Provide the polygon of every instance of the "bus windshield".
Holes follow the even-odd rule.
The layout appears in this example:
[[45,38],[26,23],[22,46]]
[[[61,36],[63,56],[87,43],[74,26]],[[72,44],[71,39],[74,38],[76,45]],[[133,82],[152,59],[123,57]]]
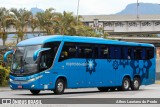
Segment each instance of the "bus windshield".
[[[12,58],[11,69],[11,73],[12,75],[21,76],[34,74],[45,70],[50,68],[52,66],[53,62],[54,59],[57,52],[58,48],[60,44],[60,42],[50,42],[46,43],[42,45],[36,45],[20,47],[17,47],[14,52]],[[39,57],[35,62],[33,59],[33,55],[36,50],[40,49],[41,48],[50,48],[50,50],[44,51],[40,53]]]
[[16,48],[13,54],[12,59],[11,70],[11,74],[22,75],[28,74],[32,73],[37,72],[37,61],[36,63],[33,59],[33,56],[34,52],[40,48],[41,48],[41,45],[35,45],[33,46],[28,46],[20,47],[16,47]]

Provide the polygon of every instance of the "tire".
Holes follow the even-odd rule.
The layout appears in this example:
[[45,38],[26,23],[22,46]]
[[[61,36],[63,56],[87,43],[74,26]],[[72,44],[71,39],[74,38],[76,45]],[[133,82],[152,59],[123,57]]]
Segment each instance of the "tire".
[[30,90],[30,92],[34,95],[38,95],[40,92],[40,90]]
[[104,92],[106,92],[110,89],[107,87],[97,87],[99,91]]
[[136,77],[135,77],[131,84],[131,89],[134,90],[139,90],[140,84],[140,78]]
[[58,95],[61,94],[63,94],[65,89],[66,84],[65,83],[63,79],[58,79],[56,82],[55,86],[54,93]]
[[124,91],[128,91],[130,87],[130,79],[126,77],[125,76],[122,82],[121,90]]

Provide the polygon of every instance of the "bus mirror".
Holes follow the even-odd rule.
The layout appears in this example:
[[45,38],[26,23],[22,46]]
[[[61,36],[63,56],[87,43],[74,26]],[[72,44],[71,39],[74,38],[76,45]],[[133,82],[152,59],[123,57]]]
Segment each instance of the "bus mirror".
[[15,51],[13,50],[9,51],[7,51],[4,55],[4,62],[7,62],[7,59],[8,55],[13,53]]
[[39,55],[42,51],[50,50],[52,48],[42,48],[37,50],[36,50],[33,55],[33,60],[36,61]]

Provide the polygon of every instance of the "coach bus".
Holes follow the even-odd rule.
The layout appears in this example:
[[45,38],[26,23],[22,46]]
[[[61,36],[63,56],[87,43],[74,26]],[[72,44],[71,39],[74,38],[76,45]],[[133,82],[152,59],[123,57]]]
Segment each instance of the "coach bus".
[[62,94],[66,88],[84,88],[97,87],[99,91],[106,91],[116,89],[125,91],[130,90],[138,90],[141,85],[149,85],[155,83],[156,56],[155,49],[154,45],[150,44],[143,43],[127,42],[116,40],[109,40],[101,38],[91,37],[72,36],[54,35],[49,36],[45,36],[37,37],[25,40],[18,43],[15,49],[9,51],[5,53],[4,57],[4,61],[8,62],[6,57],[10,54],[12,55],[11,68],[9,79],[11,89],[25,89],[29,90],[33,94],[39,94],[40,91],[45,90],[49,90],[54,91],[55,94]]

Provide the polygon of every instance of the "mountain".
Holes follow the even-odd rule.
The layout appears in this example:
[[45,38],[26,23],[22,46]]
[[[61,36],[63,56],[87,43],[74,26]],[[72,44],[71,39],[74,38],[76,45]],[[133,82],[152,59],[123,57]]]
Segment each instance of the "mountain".
[[[139,11],[139,14],[143,14],[141,15],[148,14],[160,14],[160,4],[150,3],[139,3],[139,9],[138,7]],[[117,14],[123,15],[130,14],[128,15],[133,15],[137,14],[137,3],[131,3],[133,4],[128,4],[125,9],[120,12],[116,13]]]
[[31,8],[30,10],[34,16],[37,12],[43,12],[45,11],[41,9],[34,7],[36,8]]

